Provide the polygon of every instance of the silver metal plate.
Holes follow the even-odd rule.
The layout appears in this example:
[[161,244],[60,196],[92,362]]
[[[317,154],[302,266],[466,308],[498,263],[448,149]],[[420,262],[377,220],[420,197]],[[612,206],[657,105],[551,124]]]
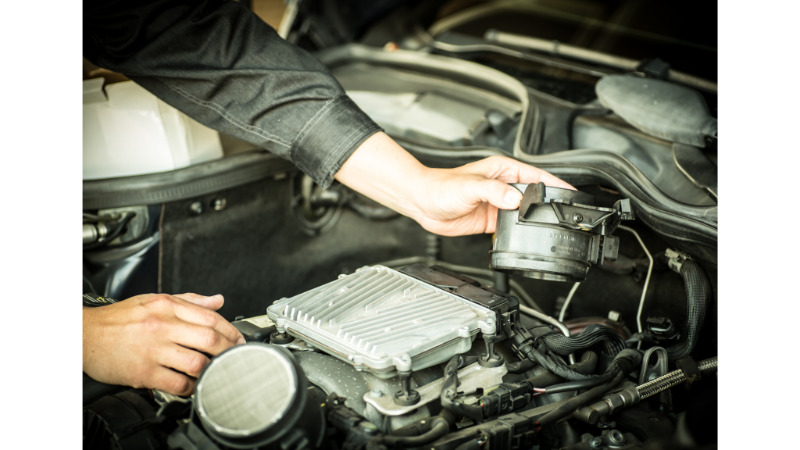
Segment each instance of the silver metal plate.
[[[364,402],[369,403],[382,414],[389,416],[403,415],[435,400],[439,399],[445,379],[441,378],[416,389],[420,396],[420,400],[415,404],[406,406],[397,404],[392,396],[388,395],[376,397],[368,393],[363,395]],[[487,386],[495,386],[503,383],[503,376],[509,373],[505,364],[495,367],[484,367],[476,362],[458,371],[458,390],[460,394],[472,394],[479,388]]]
[[496,334],[496,315],[489,309],[392,269],[382,266],[368,266],[298,296],[278,300],[266,310],[280,332],[287,332],[306,341],[311,345],[352,364],[359,370],[367,370],[381,377],[394,376],[397,371],[419,370],[446,361],[453,356],[469,350],[476,333]]
[[291,407],[297,394],[297,375],[287,356],[283,355],[273,347],[261,344],[249,344],[234,347],[214,358],[205,370],[198,381],[195,394],[197,411],[201,421],[221,435],[232,438],[248,437],[264,432],[282,418]]

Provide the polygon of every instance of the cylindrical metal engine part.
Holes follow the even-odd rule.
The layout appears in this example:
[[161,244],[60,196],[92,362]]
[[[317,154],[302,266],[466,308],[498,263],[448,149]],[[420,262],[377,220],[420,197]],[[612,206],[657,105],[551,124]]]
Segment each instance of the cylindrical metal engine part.
[[497,231],[495,237],[494,248],[491,254],[491,264],[493,269],[537,279],[560,281],[583,280],[590,266],[588,259],[592,236],[588,233],[540,224],[532,224],[518,223],[516,218],[517,210],[503,210],[498,214]]
[[611,235],[621,220],[633,218],[628,199],[620,200],[611,207],[596,206],[593,196],[578,191],[549,187],[541,183],[533,185],[517,184],[512,185],[524,194],[518,210],[499,210],[494,243],[491,253],[491,265],[494,270],[521,275],[531,278],[559,281],[583,281],[592,264],[602,264],[603,259],[616,259],[619,239]]
[[213,439],[231,448],[261,448],[312,449],[320,447],[324,433],[324,415],[320,406],[323,402],[309,386],[302,369],[289,352],[281,347],[259,343],[251,343],[234,347],[213,358],[198,380],[195,395],[195,409],[202,426]]

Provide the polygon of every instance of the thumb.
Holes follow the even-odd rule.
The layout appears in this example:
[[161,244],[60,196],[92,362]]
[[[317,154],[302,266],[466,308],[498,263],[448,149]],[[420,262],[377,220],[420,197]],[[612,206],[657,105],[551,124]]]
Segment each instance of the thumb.
[[514,209],[518,208],[523,194],[518,190],[504,182],[494,179],[485,179],[475,184],[476,196],[481,200],[489,203],[499,209]]
[[224,303],[224,299],[222,295],[218,294],[211,296],[204,296],[193,293],[186,293],[182,294],[177,294],[174,296],[181,299],[202,307],[213,310],[218,310]]

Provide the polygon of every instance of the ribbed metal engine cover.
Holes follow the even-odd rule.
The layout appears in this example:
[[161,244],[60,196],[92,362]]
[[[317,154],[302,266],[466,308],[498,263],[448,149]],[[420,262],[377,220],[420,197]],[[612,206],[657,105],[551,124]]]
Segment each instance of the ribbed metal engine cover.
[[267,314],[276,324],[278,331],[289,333],[326,352],[352,364],[359,370],[366,370],[382,377],[394,376],[397,371],[419,370],[445,361],[455,355],[469,350],[476,333],[496,334],[496,317],[493,311],[449,292],[384,266],[368,266],[305,293],[277,301],[267,309]]

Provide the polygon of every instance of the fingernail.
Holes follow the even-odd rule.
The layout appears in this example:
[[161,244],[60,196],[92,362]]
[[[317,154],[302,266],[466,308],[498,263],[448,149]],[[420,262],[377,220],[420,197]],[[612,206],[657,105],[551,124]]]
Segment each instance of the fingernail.
[[506,206],[510,208],[514,208],[518,206],[520,201],[521,201],[522,195],[519,191],[511,189],[513,190],[507,190],[504,197],[504,202]]
[[245,339],[243,339],[245,338],[240,336],[238,340],[237,341],[237,345],[243,344],[246,343]]

